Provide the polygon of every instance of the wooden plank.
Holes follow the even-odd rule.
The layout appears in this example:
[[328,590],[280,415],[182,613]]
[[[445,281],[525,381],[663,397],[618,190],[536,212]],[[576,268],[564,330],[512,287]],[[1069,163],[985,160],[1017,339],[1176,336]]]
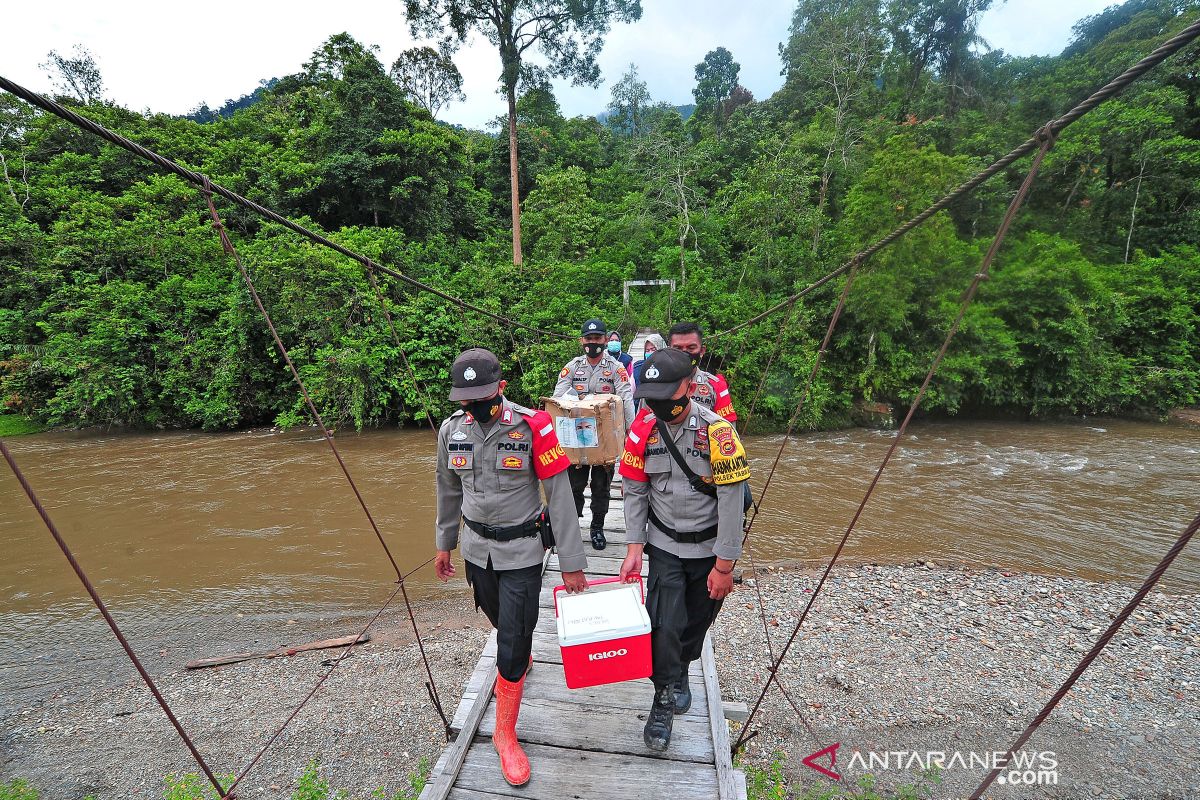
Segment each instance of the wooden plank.
[[739,797],[738,790],[733,768],[728,724],[723,715],[714,653],[710,635],[706,634],[702,649],[701,659],[707,696],[706,700],[714,750],[719,800],[745,800],[744,794]]
[[723,701],[722,706],[724,717],[727,721],[738,722],[745,722],[749,716],[749,708],[747,704],[743,702]]
[[[674,718],[671,747],[666,753],[658,753],[644,746],[643,729],[649,706],[648,698],[643,711],[614,708],[608,705],[582,703],[573,699],[565,701],[525,697],[522,702],[517,728],[520,742],[583,750],[713,764],[714,756],[708,720],[702,715],[687,715]],[[479,736],[490,736],[494,734],[495,710],[494,705],[488,710],[478,729]]]
[[492,668],[479,691],[463,724],[453,743],[447,748],[441,772],[431,778],[421,793],[419,800],[444,800],[456,783],[467,758],[473,740],[490,702],[497,676],[496,670]]
[[711,765],[635,756],[620,755],[531,744],[524,746],[531,764],[531,780],[524,787],[510,787],[503,781],[497,754],[488,739],[478,739],[479,744],[471,748],[460,773],[456,789],[530,800],[564,800],[568,798],[588,798],[592,800],[646,800],[650,798],[670,798],[674,800],[713,800],[717,791],[717,780]]
[[267,659],[294,655],[300,652],[349,646],[353,644],[361,644],[369,642],[372,638],[368,632],[360,635],[352,635],[330,639],[316,641],[294,646],[284,646],[270,651],[241,653],[218,657],[190,661],[184,665],[186,669],[191,670],[236,663],[254,659],[263,658]]

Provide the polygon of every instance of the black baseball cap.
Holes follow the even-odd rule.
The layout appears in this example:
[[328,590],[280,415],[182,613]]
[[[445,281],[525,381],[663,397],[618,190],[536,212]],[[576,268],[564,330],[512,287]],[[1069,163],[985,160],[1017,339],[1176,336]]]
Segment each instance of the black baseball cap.
[[665,400],[673,397],[683,379],[691,377],[694,367],[691,356],[687,353],[670,347],[655,351],[646,358],[634,392],[634,398],[639,399]]
[[462,352],[454,362],[451,369],[452,389],[449,396],[450,401],[467,401],[487,399],[496,394],[501,376],[500,364],[497,358],[491,351],[481,348],[473,348]]
[[603,335],[607,335],[607,331],[605,323],[602,319],[597,318],[593,318],[584,323],[581,330],[581,336],[585,336],[597,334]]

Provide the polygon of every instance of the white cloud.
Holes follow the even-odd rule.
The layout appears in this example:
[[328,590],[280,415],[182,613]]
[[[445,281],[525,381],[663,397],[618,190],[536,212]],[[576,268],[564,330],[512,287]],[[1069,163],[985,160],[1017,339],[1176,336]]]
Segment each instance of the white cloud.
[[[323,40],[343,29],[363,43],[378,45],[380,59],[387,65],[403,50],[413,45],[399,0],[344,0],[336,4],[304,0],[287,3],[214,0],[201,4],[169,4],[139,0],[111,3],[59,0],[51,7],[28,3],[12,4],[5,11],[5,32],[0,74],[37,91],[49,91],[50,81],[38,66],[52,48],[65,53],[79,42],[96,56],[110,98],[130,108],[182,114],[205,102],[214,107],[253,90],[259,80],[295,72]],[[691,103],[695,65],[712,49],[724,45],[742,66],[741,81],[759,99],[767,97],[782,85],[778,46],[787,36],[794,4],[777,0],[690,0],[644,0],[644,16],[636,24],[615,24],[599,61],[607,83],[597,89],[555,85],[564,115],[595,114],[607,107],[611,83],[635,62],[654,99],[678,104]],[[1010,0],[985,14],[980,31],[992,46],[1014,54],[1057,53],[1065,44],[1076,19],[1103,9],[1107,0],[1065,0],[1051,5],[1032,0]],[[463,75],[467,101],[449,106],[440,116],[449,121],[481,128],[505,111],[503,100],[496,92],[499,58],[487,42],[477,36],[454,57]]]

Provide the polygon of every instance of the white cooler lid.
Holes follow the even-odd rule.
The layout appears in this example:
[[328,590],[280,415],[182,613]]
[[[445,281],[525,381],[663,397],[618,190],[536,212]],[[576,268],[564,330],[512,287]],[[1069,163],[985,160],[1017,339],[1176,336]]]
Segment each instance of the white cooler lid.
[[559,593],[557,627],[560,646],[570,646],[650,633],[651,625],[637,585],[628,585],[615,589],[589,591],[579,594],[569,595],[564,592]]

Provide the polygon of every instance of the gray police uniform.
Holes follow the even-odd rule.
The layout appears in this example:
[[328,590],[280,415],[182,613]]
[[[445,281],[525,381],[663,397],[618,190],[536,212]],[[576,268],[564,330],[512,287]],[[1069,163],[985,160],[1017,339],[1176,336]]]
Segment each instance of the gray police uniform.
[[[585,354],[571,360],[561,371],[553,393],[556,398],[572,393],[581,398],[594,394],[616,394],[623,404],[626,430],[633,421],[635,409],[628,373],[616,358],[606,352],[595,365],[590,364]],[[591,508],[593,516],[592,529],[601,531],[610,503],[611,468],[600,465],[574,467],[570,472],[571,487],[578,515],[582,517],[584,505],[584,489],[590,481],[592,492]]]
[[541,564],[545,552],[536,524],[543,508],[538,485],[543,486],[562,571],[585,570],[587,562],[565,472],[570,464],[556,438],[550,416],[503,400],[498,417],[488,426],[482,426],[461,409],[442,423],[439,431],[436,473],[437,498],[436,549],[449,551],[460,545],[477,606],[498,630],[498,668],[507,681],[519,680],[528,664],[534,627],[537,622]]
[[553,397],[560,397],[572,392],[581,398],[591,394],[616,394],[623,404],[626,429],[631,424],[634,417],[635,407],[628,373],[624,366],[612,355],[605,353],[597,364],[593,365],[589,363],[586,355],[581,355],[571,360],[561,371],[553,393]]
[[[648,409],[643,409],[630,431],[622,466],[629,543],[644,543],[649,562],[647,607],[652,623],[653,681],[657,687],[672,683],[689,662],[699,658],[704,637],[723,604],[708,597],[707,578],[717,557],[736,561],[742,553],[745,479],[715,484],[716,498],[694,490],[666,447]],[[716,413],[693,401],[682,425],[664,425],[687,465],[697,476],[713,478],[712,448],[724,446],[737,457],[742,470],[734,478],[748,473],[741,443],[731,425]],[[710,429],[717,424],[721,441],[711,441]]]

